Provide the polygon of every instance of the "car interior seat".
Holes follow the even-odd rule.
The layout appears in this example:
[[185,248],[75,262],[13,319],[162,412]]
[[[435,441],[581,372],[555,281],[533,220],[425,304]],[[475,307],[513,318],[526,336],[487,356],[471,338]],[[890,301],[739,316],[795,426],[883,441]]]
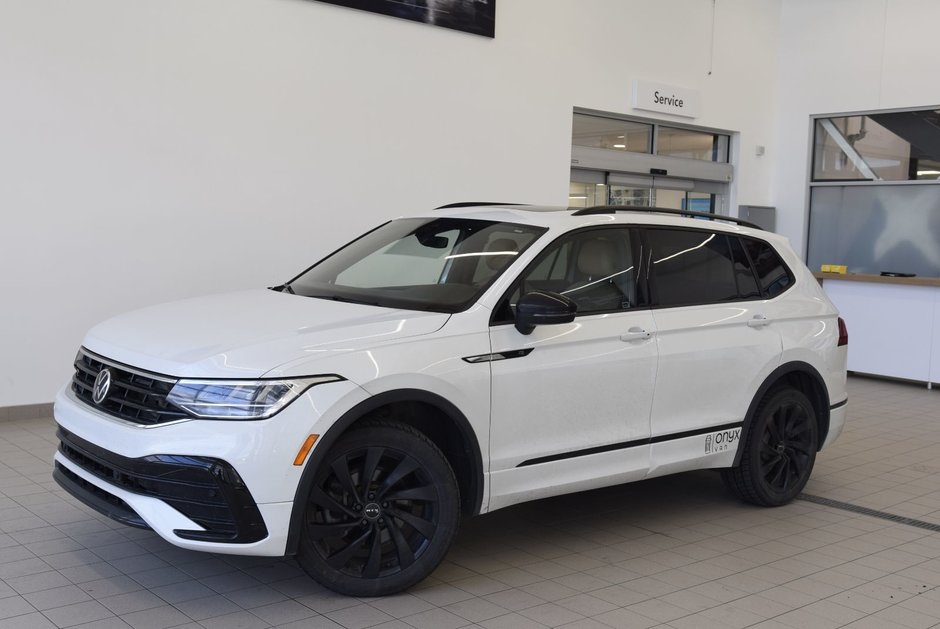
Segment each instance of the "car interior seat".
[[593,238],[583,242],[578,252],[577,263],[578,281],[562,293],[576,302],[580,312],[615,310],[625,307],[626,297],[615,281],[628,266],[619,263],[617,245],[606,238]]

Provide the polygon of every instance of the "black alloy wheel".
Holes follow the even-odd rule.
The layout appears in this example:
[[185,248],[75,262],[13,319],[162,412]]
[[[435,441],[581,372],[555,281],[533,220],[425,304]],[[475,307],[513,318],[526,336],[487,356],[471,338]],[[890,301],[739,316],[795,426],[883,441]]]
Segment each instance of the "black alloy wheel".
[[306,507],[298,560],[308,574],[327,587],[341,593],[356,596],[379,596],[403,590],[428,576],[444,557],[456,531],[459,517],[459,493],[453,472],[443,454],[426,436],[407,425],[394,422],[368,423],[342,436],[320,464]]
[[740,463],[737,467],[723,470],[722,477],[734,494],[745,501],[764,506],[778,506],[788,503],[802,491],[812,472],[818,447],[818,423],[814,407],[803,393],[793,388],[773,390],[759,406],[745,442]]

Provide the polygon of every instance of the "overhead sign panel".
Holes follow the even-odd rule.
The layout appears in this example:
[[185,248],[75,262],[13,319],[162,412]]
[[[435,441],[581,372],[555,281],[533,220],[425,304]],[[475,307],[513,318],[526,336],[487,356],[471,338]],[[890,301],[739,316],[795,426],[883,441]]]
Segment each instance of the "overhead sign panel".
[[665,113],[692,118],[700,116],[701,96],[700,91],[687,88],[646,81],[633,80],[633,99],[632,106],[636,109]]

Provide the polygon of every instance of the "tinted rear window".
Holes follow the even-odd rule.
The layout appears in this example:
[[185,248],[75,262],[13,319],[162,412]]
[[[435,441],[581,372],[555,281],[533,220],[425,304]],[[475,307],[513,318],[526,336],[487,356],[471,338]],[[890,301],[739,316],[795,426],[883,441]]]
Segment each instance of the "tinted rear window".
[[663,307],[721,302],[739,299],[732,253],[727,236],[720,233],[692,230],[651,229],[646,232],[652,252],[652,269],[656,288],[654,295],[656,304]]

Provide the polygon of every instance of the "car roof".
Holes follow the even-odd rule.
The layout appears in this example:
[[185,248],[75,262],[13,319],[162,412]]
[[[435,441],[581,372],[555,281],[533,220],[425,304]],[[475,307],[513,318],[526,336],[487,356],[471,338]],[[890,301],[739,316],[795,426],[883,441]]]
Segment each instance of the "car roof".
[[465,204],[461,203],[442,207],[423,215],[438,217],[455,217],[524,224],[548,228],[552,230],[568,231],[580,227],[617,224],[680,227],[721,231],[748,235],[777,242],[782,238],[738,219],[721,215],[700,215],[703,217],[692,217],[676,210],[662,208],[615,206],[596,206],[592,208],[573,208],[557,206],[544,206],[513,204]]

